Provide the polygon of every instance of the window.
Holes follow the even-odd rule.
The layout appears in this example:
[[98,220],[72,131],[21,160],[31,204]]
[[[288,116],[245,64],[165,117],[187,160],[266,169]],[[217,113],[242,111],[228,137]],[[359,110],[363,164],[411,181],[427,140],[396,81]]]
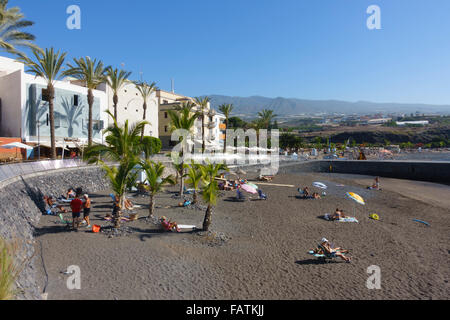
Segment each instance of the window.
[[165,111],[164,116],[167,120],[168,116],[168,113],[166,112]]
[[78,95],[74,95],[74,106],[79,106],[79,96]]
[[42,95],[42,101],[46,101],[47,102],[49,101],[49,97],[48,90],[45,88],[43,88],[41,93]]
[[168,104],[168,100],[163,100],[163,104]]
[[165,132],[168,132],[168,126],[165,126],[164,128]]

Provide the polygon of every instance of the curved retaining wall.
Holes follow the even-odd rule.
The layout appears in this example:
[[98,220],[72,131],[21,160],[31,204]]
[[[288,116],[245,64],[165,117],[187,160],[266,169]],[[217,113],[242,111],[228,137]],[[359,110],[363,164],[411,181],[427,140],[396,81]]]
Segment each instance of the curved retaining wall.
[[41,257],[35,255],[35,250],[39,240],[34,239],[35,228],[38,224],[44,208],[43,195],[49,195],[58,196],[64,194],[69,187],[82,187],[84,192],[90,193],[108,189],[109,185],[104,173],[99,167],[79,167],[77,168],[67,168],[58,170],[48,171],[19,176],[0,182],[0,236],[6,239],[18,240],[23,244],[25,249],[21,258],[28,257],[33,257],[30,262],[21,274],[17,282],[20,292],[17,299],[41,299],[41,288],[38,288],[35,277],[35,263],[41,263]]

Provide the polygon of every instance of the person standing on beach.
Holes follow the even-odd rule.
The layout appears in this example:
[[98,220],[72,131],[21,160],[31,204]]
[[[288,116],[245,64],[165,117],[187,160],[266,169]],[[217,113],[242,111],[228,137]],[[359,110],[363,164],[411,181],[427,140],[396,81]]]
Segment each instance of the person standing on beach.
[[83,208],[84,214],[84,219],[86,222],[86,228],[90,228],[91,227],[90,222],[90,215],[91,205],[91,201],[88,195],[86,194],[83,196],[84,200]]
[[78,230],[80,222],[80,219],[81,211],[83,207],[83,203],[81,199],[80,198],[80,194],[77,193],[75,196],[75,199],[72,200],[70,205],[72,210],[73,225],[73,229],[76,230]]

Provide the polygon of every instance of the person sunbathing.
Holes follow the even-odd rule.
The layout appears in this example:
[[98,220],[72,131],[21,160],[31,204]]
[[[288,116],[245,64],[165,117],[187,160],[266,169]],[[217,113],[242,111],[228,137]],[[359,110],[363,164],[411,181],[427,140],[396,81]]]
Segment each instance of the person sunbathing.
[[69,188],[66,194],[66,199],[68,200],[70,199],[74,199],[76,195],[75,190],[74,192],[73,188]]
[[168,219],[164,216],[160,218],[161,224],[163,228],[167,231],[173,231],[180,232],[180,228],[178,226],[176,222],[172,222],[171,220],[166,220]]
[[343,210],[339,210],[338,207],[335,212],[331,217],[331,220],[338,220],[342,218],[346,218],[346,216],[344,214]]
[[321,199],[321,196],[316,192],[314,192],[312,196],[313,199]]
[[45,209],[45,213],[48,215],[56,215],[56,212],[53,211],[53,209],[59,209],[61,212],[66,213],[67,213],[67,211],[63,206],[59,205],[56,204],[51,196],[44,196],[43,201],[44,199]]
[[258,180],[260,181],[264,181],[268,182],[272,181],[273,177],[271,176],[267,176],[259,175]]
[[368,187],[368,189],[375,190],[381,190],[380,188],[379,177],[376,177],[374,181],[374,182],[371,187]]
[[124,202],[124,206],[126,210],[132,210],[134,206],[134,205],[130,200],[125,198]]
[[350,262],[351,259],[350,258],[343,255],[343,253],[348,253],[348,250],[345,250],[339,247],[333,248],[332,248],[330,243],[329,242],[326,238],[322,238],[321,243],[322,248],[326,251],[326,253],[340,258],[346,261],[346,262]]
[[309,188],[307,187],[306,186],[303,190],[303,197],[306,198],[310,196]]

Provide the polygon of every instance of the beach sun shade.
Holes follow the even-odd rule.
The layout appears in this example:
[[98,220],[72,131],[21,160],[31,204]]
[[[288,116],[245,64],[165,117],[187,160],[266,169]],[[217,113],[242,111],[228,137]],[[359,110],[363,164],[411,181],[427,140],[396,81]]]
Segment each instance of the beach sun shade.
[[365,205],[365,202],[363,198],[359,195],[355,193],[351,192],[347,192],[346,195],[349,198],[362,205]]
[[259,188],[256,184],[250,183],[248,183],[246,184],[252,187],[257,190]]
[[315,187],[322,189],[327,189],[327,187],[324,183],[318,182],[314,182],[311,184]]
[[33,150],[34,148],[30,146],[23,144],[19,142],[12,142],[14,143],[4,144],[6,145],[1,145],[0,148],[11,149],[18,148],[30,150]]
[[241,188],[245,191],[252,194],[257,194],[257,190],[253,187],[247,184],[243,184],[245,185],[241,185]]

